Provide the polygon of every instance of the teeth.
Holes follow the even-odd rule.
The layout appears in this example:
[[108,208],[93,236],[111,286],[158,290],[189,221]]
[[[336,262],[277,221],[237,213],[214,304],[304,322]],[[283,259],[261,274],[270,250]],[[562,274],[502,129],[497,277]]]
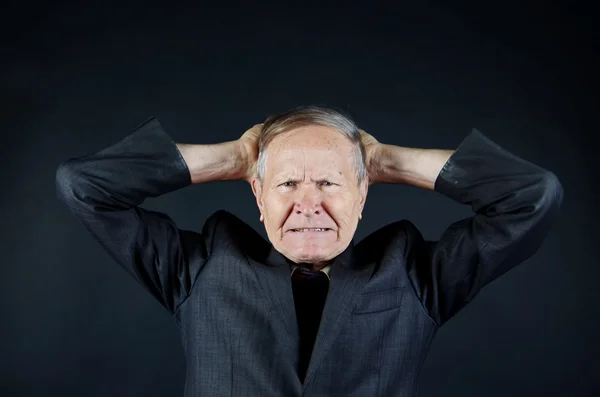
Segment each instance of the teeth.
[[293,229],[293,231],[298,232],[311,231],[315,231],[320,232],[328,230],[328,228],[302,228],[300,229]]

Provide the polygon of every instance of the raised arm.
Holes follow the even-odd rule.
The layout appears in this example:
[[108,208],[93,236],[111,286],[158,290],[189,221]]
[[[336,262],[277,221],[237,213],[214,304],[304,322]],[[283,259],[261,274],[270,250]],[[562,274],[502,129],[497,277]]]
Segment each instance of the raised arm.
[[95,153],[67,160],[60,164],[56,173],[57,196],[114,259],[140,283],[168,310],[173,314],[190,293],[197,275],[210,255],[214,228],[217,220],[213,217],[207,221],[201,233],[180,230],[171,218],[164,213],[148,210],[138,207],[146,198],[159,196],[191,184],[210,181],[237,179],[248,172],[244,169],[246,154],[239,151],[241,146],[237,141],[214,145],[176,144],[163,129],[158,120],[151,118],[120,141]]
[[378,167],[373,170],[377,182],[407,183],[436,191],[457,202],[471,206],[475,215],[453,223],[445,231],[439,241],[425,241],[415,226],[408,221],[405,256],[408,275],[419,298],[434,320],[441,325],[472,300],[482,287],[533,255],[541,245],[557,216],[563,197],[563,188],[555,174],[516,156],[505,150],[478,131],[474,129],[454,151],[415,149],[374,145],[379,149]]
[[370,184],[381,183],[406,184],[434,191],[435,182],[442,168],[454,151],[453,150],[410,148],[380,143],[371,135],[361,129],[361,136],[366,152],[366,160]]

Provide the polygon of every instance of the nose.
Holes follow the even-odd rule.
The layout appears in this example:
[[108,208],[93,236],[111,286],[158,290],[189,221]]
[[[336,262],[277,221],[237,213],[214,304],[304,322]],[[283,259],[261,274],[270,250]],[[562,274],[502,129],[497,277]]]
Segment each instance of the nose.
[[323,209],[321,204],[322,200],[321,193],[318,188],[308,185],[310,186],[304,186],[297,190],[294,205],[294,212],[299,215],[311,216],[312,215],[319,215],[322,213]]

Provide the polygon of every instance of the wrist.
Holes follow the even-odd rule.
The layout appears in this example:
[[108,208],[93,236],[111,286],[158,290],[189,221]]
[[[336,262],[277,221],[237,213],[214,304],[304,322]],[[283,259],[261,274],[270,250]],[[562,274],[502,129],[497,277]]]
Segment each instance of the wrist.
[[237,167],[238,171],[238,180],[245,180],[250,183],[255,174],[258,151],[255,144],[239,138],[238,140],[234,141],[235,145],[236,157],[238,161]]

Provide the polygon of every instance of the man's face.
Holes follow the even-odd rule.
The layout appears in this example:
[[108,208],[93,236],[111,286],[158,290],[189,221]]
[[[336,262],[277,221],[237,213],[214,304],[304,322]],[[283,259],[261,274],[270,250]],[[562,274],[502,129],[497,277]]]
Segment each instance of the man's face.
[[261,184],[257,179],[253,180],[252,185],[268,236],[275,249],[295,263],[311,263],[319,266],[334,258],[347,248],[355,232],[367,195],[368,181],[358,184],[354,162],[355,145],[338,131],[330,127],[315,125],[298,128],[277,136],[268,144],[265,175]]

